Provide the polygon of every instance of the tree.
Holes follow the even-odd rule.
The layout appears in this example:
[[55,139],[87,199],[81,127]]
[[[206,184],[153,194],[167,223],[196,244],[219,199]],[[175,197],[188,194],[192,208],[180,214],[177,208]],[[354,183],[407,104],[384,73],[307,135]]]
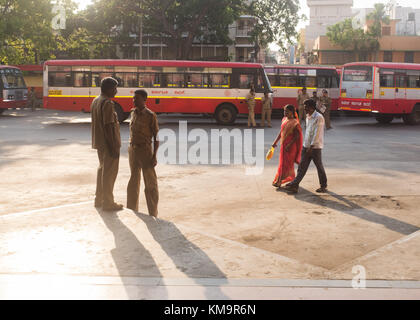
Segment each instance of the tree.
[[54,36],[52,32],[50,23],[52,19],[51,5],[50,0],[40,0],[36,1],[26,0],[0,0],[0,58],[3,63],[37,63],[42,60],[48,58],[54,47]]
[[276,42],[284,51],[286,48],[286,43],[292,43],[293,38],[297,38],[296,27],[299,21],[303,16],[298,16],[299,6],[299,0],[286,0],[282,1],[274,0],[252,0],[249,5],[246,11],[257,20],[251,35],[255,45],[255,56],[257,57],[261,47],[266,47],[269,43]]
[[390,23],[390,19],[386,12],[386,5],[382,3],[376,3],[374,6],[374,11],[370,13],[367,17],[367,19],[372,21],[372,25],[368,29],[368,34],[370,38],[372,43],[372,47],[375,52],[375,61],[376,59],[379,48],[379,40],[382,35],[382,25],[384,24],[388,25]]
[[327,36],[330,41],[334,44],[340,46],[344,49],[348,49],[354,53],[355,59],[357,61],[359,61],[360,54],[364,54],[377,48],[379,44],[377,40],[360,28],[353,28],[352,21],[351,19],[345,19],[345,20],[327,28]]
[[386,14],[386,6],[381,3],[374,4],[374,11],[367,16],[367,19],[373,21],[366,32],[360,28],[354,28],[351,19],[347,19],[327,28],[327,37],[333,44],[338,45],[345,49],[348,49],[354,52],[356,61],[359,61],[359,57],[361,53],[374,52],[376,56],[380,46],[379,40],[382,35],[382,24],[389,24],[390,22],[389,18]]
[[89,31],[109,39],[109,43],[120,46],[124,53],[128,53],[133,49],[133,45],[139,42],[139,38],[134,38],[133,35],[138,35],[141,27],[143,27],[142,33],[161,37],[168,46],[175,48],[177,59],[189,59],[193,42],[198,41],[205,42],[210,41],[225,44],[229,43],[228,26],[239,17],[242,9],[242,0],[141,0],[97,0],[93,5],[89,6],[84,14],[86,27]]

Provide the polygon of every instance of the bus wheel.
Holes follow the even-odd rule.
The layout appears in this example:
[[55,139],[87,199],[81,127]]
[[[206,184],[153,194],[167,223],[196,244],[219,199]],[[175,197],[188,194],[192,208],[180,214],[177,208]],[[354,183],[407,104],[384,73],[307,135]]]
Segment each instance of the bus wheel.
[[391,123],[394,117],[390,115],[386,115],[380,114],[379,115],[375,115],[377,116],[375,117],[377,122],[383,124],[387,124]]
[[215,117],[218,124],[226,125],[228,124],[232,124],[234,123],[236,119],[237,113],[236,109],[231,105],[229,104],[221,104],[217,109],[215,113]]
[[404,115],[403,118],[404,123],[410,125],[416,125],[420,124],[420,106],[416,105],[413,109],[411,113],[407,115]]
[[129,117],[130,113],[128,112],[124,112],[121,106],[117,103],[115,103],[115,112],[117,113],[118,119],[119,122],[122,123]]

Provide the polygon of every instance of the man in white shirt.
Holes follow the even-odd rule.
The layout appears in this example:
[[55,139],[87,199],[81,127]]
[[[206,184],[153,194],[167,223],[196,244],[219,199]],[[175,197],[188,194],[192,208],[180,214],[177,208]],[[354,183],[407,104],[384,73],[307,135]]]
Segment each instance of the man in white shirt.
[[304,105],[306,114],[306,129],[303,144],[301,161],[299,165],[296,178],[291,182],[285,186],[287,190],[297,194],[299,185],[306,173],[312,159],[317,169],[320,184],[320,188],[315,191],[321,193],[327,192],[327,177],[322,162],[322,151],[324,143],[324,128],[325,122],[323,117],[320,113],[316,111],[316,102],[310,99],[304,101]]

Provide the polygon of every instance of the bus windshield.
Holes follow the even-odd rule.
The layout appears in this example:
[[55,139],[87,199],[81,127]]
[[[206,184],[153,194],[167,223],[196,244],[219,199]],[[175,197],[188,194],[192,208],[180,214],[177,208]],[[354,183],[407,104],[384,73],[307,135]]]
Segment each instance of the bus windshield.
[[348,67],[345,67],[343,73],[343,81],[348,81],[367,82],[371,82],[372,80],[372,67],[370,66],[352,66]]
[[26,87],[21,71],[12,68],[8,69],[4,69],[0,70],[0,74],[4,88],[5,89],[13,89],[26,88]]

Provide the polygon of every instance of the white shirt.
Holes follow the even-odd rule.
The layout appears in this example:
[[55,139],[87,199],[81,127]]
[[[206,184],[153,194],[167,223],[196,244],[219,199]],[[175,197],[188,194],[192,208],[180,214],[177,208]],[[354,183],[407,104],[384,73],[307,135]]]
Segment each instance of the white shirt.
[[324,145],[324,125],[325,123],[324,118],[319,112],[315,111],[312,115],[307,115],[306,122],[306,127],[305,136],[303,144],[303,147],[308,148],[312,145],[314,149],[322,149]]

